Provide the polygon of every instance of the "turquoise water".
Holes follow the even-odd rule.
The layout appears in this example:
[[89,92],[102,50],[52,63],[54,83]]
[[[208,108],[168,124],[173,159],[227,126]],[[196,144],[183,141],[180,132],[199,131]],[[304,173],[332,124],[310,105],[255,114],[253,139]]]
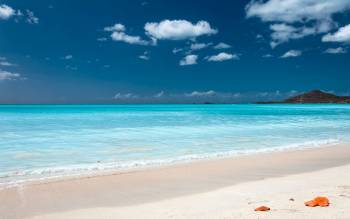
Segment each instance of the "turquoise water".
[[297,148],[316,147],[324,144],[350,142],[350,105],[1,105],[0,110],[0,184],[7,184],[29,179],[86,173],[93,171],[130,168],[151,165],[157,165],[241,154]]

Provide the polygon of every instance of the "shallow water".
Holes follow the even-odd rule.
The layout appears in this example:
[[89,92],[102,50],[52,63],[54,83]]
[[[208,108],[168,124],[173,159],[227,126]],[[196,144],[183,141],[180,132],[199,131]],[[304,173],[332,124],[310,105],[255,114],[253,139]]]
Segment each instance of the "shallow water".
[[350,105],[276,105],[261,105],[247,104],[245,105],[4,105],[0,106],[0,184],[6,184],[29,179],[85,173],[91,171],[128,168],[151,165],[157,165],[241,154],[297,148],[315,147],[327,144],[350,142]]

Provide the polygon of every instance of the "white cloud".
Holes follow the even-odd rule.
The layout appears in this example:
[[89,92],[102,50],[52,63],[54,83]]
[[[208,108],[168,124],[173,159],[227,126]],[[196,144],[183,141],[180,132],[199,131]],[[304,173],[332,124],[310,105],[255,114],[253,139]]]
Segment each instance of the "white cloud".
[[112,98],[118,100],[133,99],[137,98],[138,96],[131,93],[121,94],[123,93],[118,93]]
[[337,47],[339,48],[328,48],[328,49],[324,51],[324,53],[333,54],[343,54],[347,53],[347,50],[341,47]]
[[135,36],[129,35],[125,33],[126,29],[124,25],[120,23],[118,23],[114,25],[109,27],[105,27],[103,31],[112,32],[111,37],[113,39],[111,40],[124,42],[129,44],[144,45],[148,45],[151,43],[147,41],[142,39],[140,36]]
[[14,73],[6,71],[0,69],[0,81],[9,80],[15,80],[20,78],[20,74],[16,73]]
[[126,29],[124,25],[119,23],[117,23],[112,26],[106,27],[105,26],[104,31],[112,32],[116,31],[120,32],[124,32]]
[[271,35],[272,40],[271,45],[273,47],[286,42],[292,39],[300,39],[309,36],[328,32],[337,27],[337,23],[333,19],[333,15],[344,12],[350,9],[350,0],[331,0],[333,1],[325,0],[267,0],[269,1],[252,0],[246,7],[246,13],[248,18],[253,17],[258,17],[264,22],[271,22],[275,24],[270,25],[270,29],[273,31]]
[[279,44],[287,42],[292,39],[300,39],[310,35],[316,35],[314,34],[324,33],[329,31],[333,28],[335,24],[329,21],[324,21],[319,23],[318,23],[310,27],[305,26],[297,27],[282,23],[278,24],[274,24],[270,25],[270,29],[274,32],[272,32],[271,37],[273,41],[271,43],[271,47],[273,48]]
[[147,34],[152,38],[160,40],[176,40],[193,39],[200,36],[205,35],[209,35],[216,34],[218,31],[215,29],[211,28],[210,24],[206,21],[198,21],[195,25],[186,20],[164,20],[158,23],[156,22],[150,22],[146,23],[144,28]]
[[70,53],[68,56],[67,54],[64,58],[63,56],[63,59],[68,60],[72,59],[73,57]]
[[16,65],[7,61],[0,61],[0,65],[3,66],[14,66]]
[[38,24],[39,22],[39,18],[34,15],[34,12],[30,11],[31,10],[26,10],[27,16],[26,21],[31,24]]
[[211,45],[213,44],[211,43],[192,43],[190,47],[190,48],[192,51],[196,50],[200,50],[210,46]]
[[209,61],[219,62],[228,60],[232,60],[233,59],[238,60],[239,58],[239,56],[235,54],[225,53],[226,52],[223,52],[219,53],[219,54],[207,57],[205,58]]
[[145,51],[142,55],[139,56],[139,58],[145,60],[149,60],[150,58],[148,52],[149,51]]
[[[116,23],[115,25],[104,28],[104,31],[112,32],[111,37],[114,41],[120,41],[131,44],[144,45],[156,45],[158,40],[162,39],[175,40],[194,39],[199,36],[203,35],[207,35],[216,34],[217,30],[211,28],[209,23],[205,21],[200,21],[195,24],[185,20],[164,20],[158,23],[155,22],[151,23],[146,23],[144,27],[146,35],[151,39],[145,40],[138,36],[133,36],[126,33],[126,28],[122,23]],[[199,46],[204,46],[199,44],[194,46],[193,50],[200,49]],[[104,39],[100,40],[103,41]]]
[[217,94],[215,91],[211,90],[207,91],[203,91],[203,92],[198,91],[194,91],[190,93],[186,93],[185,96],[192,97],[204,97],[213,96]]
[[197,62],[198,56],[196,55],[189,55],[185,56],[182,60],[180,60],[179,64],[182,66],[188,65],[192,65],[197,64]]
[[4,66],[8,67],[12,66],[16,66],[17,65],[10,62],[6,60],[8,59],[5,57],[0,57],[0,66]]
[[264,1],[252,0],[246,7],[247,17],[259,17],[263,21],[275,22],[274,21],[290,23],[298,22],[302,22],[314,20],[318,20],[331,19],[331,15],[338,13],[343,12],[350,9],[350,1],[346,0],[272,0]]
[[39,22],[39,18],[35,16],[33,11],[27,9],[25,14],[22,13],[21,10],[16,10],[9,6],[4,4],[3,4],[1,5],[0,6],[0,19],[6,20],[12,17],[15,17],[15,21],[18,22],[19,22],[20,19],[25,19],[26,22],[30,24],[38,24]]
[[146,55],[140,55],[139,58],[145,60],[149,60],[150,58]]
[[213,47],[215,48],[213,49],[226,49],[231,48],[231,45],[221,42],[219,43]]
[[0,19],[6,20],[15,15],[16,13],[14,9],[7,5],[3,4],[1,5],[0,6]]
[[291,50],[287,52],[283,55],[280,57],[282,58],[297,57],[302,55],[302,52],[299,50]]
[[123,32],[114,32],[111,34],[111,38],[115,41],[120,41],[131,44],[142,45],[149,45],[149,42],[142,39],[141,38],[140,36],[133,36],[126,34]]
[[330,33],[324,36],[323,35],[322,41],[325,42],[335,42],[350,43],[350,24],[347,25],[343,27],[339,28],[339,30],[332,34]]

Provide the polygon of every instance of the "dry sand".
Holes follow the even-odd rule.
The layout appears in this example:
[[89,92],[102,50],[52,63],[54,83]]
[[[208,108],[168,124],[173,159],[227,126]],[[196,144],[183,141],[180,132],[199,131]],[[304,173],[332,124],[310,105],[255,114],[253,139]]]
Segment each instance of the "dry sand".
[[[93,218],[225,218],[345,218],[350,218],[350,144],[329,147],[297,151],[279,152],[238,157],[213,161],[206,161],[161,168],[118,174],[34,184],[29,184],[18,187],[0,191],[0,218],[10,219],[15,218],[57,219],[82,218],[86,219]],[[328,196],[331,202],[330,208],[308,208],[303,205],[304,201],[309,200],[318,195]],[[262,205],[270,206],[272,210],[268,212],[254,212],[254,208]]]

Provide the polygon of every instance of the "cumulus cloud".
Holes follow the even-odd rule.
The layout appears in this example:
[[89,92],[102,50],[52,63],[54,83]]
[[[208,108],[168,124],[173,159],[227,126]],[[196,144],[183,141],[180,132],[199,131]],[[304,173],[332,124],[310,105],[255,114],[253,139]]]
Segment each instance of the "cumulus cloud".
[[233,60],[232,59],[238,60],[239,58],[239,56],[235,54],[225,53],[226,52],[223,52],[219,53],[219,54],[207,57],[205,58],[209,61],[218,62],[229,60]]
[[213,44],[211,43],[193,43],[190,45],[190,48],[192,51],[196,50],[200,50],[208,47]]
[[7,20],[12,17],[15,17],[15,21],[17,22],[23,19],[28,23],[31,24],[38,24],[39,22],[39,18],[35,16],[33,11],[26,9],[24,14],[21,10],[16,10],[9,6],[4,4],[0,5],[0,20]]
[[9,80],[15,80],[20,78],[20,74],[6,71],[0,69],[0,81]]
[[216,95],[216,92],[212,90],[208,90],[210,91],[202,91],[204,92],[198,91],[194,91],[190,93],[186,93],[185,96],[192,97],[205,97],[212,96]]
[[213,49],[226,49],[231,48],[231,45],[221,42],[219,43],[213,47],[215,48]]
[[299,50],[291,50],[287,52],[280,57],[283,58],[297,57],[302,55],[302,52]]
[[327,32],[331,30],[335,25],[335,24],[329,21],[322,21],[310,27],[304,26],[298,27],[294,27],[294,26],[282,23],[278,24],[274,24],[270,25],[270,29],[273,31],[271,35],[272,41],[270,44],[272,48],[273,48],[282,43],[288,42],[289,40],[294,39],[298,39],[303,38],[310,35],[314,35]]
[[346,0],[280,0],[267,0],[269,1],[252,0],[246,7],[247,17],[257,17],[264,21],[272,22],[276,21],[289,23],[310,21],[313,20],[318,20],[331,19],[331,15],[338,13],[343,12],[350,9],[350,1]]
[[107,27],[104,28],[104,31],[111,32],[112,32],[111,37],[113,39],[111,40],[124,42],[129,44],[144,45],[148,45],[151,43],[147,41],[142,39],[140,36],[135,36],[129,35],[125,33],[126,29],[124,25],[119,23],[115,24],[115,25]]
[[215,28],[214,30],[207,21],[199,21],[194,24],[186,20],[164,20],[158,23],[156,22],[150,22],[146,23],[144,27],[146,34],[155,39],[160,40],[177,40],[194,39],[200,36],[205,35],[212,35],[218,32]]
[[183,66],[188,65],[192,65],[197,64],[197,62],[198,56],[196,55],[191,55],[193,54],[185,56],[181,61],[180,59],[179,65]]
[[120,41],[131,44],[144,45],[148,45],[149,43],[149,42],[142,39],[141,38],[140,36],[132,36],[127,34],[123,32],[114,32],[111,34],[111,38],[115,41]]
[[328,32],[335,28],[337,24],[333,19],[334,14],[345,12],[345,11],[350,9],[350,1],[346,0],[331,0],[333,1],[325,0],[272,0],[264,1],[252,0],[246,7],[246,13],[248,18],[254,17],[258,17],[264,22],[270,22],[275,24],[270,25],[270,29],[273,31],[271,35],[272,40],[271,45],[273,47],[286,42],[292,39],[300,39],[309,36]]
[[331,54],[343,54],[347,53],[347,50],[346,49],[341,47],[336,47],[338,48],[328,48],[328,49],[324,51],[324,53]]
[[112,32],[116,31],[120,32],[124,32],[126,29],[124,25],[120,23],[117,23],[112,26],[109,26],[104,28],[104,31]]
[[7,5],[3,4],[1,5],[0,6],[0,19],[6,20],[15,15],[16,13],[14,9]]
[[339,30],[332,34],[330,33],[322,37],[322,41],[325,42],[337,42],[346,43],[350,43],[350,24],[347,25],[343,27],[339,28]]
[[[209,35],[216,34],[218,31],[212,28],[208,22],[204,21],[199,21],[196,23],[192,23],[186,20],[164,20],[160,22],[147,22],[144,26],[145,34],[149,37],[148,41],[139,36],[133,36],[126,33],[126,28],[122,23],[117,23],[112,26],[105,27],[104,31],[108,32],[112,32],[110,37],[115,41],[119,41],[131,44],[144,45],[156,45],[158,40],[177,40],[194,39],[200,36],[205,35]],[[193,44],[193,50],[201,49],[210,45],[202,44]]]

